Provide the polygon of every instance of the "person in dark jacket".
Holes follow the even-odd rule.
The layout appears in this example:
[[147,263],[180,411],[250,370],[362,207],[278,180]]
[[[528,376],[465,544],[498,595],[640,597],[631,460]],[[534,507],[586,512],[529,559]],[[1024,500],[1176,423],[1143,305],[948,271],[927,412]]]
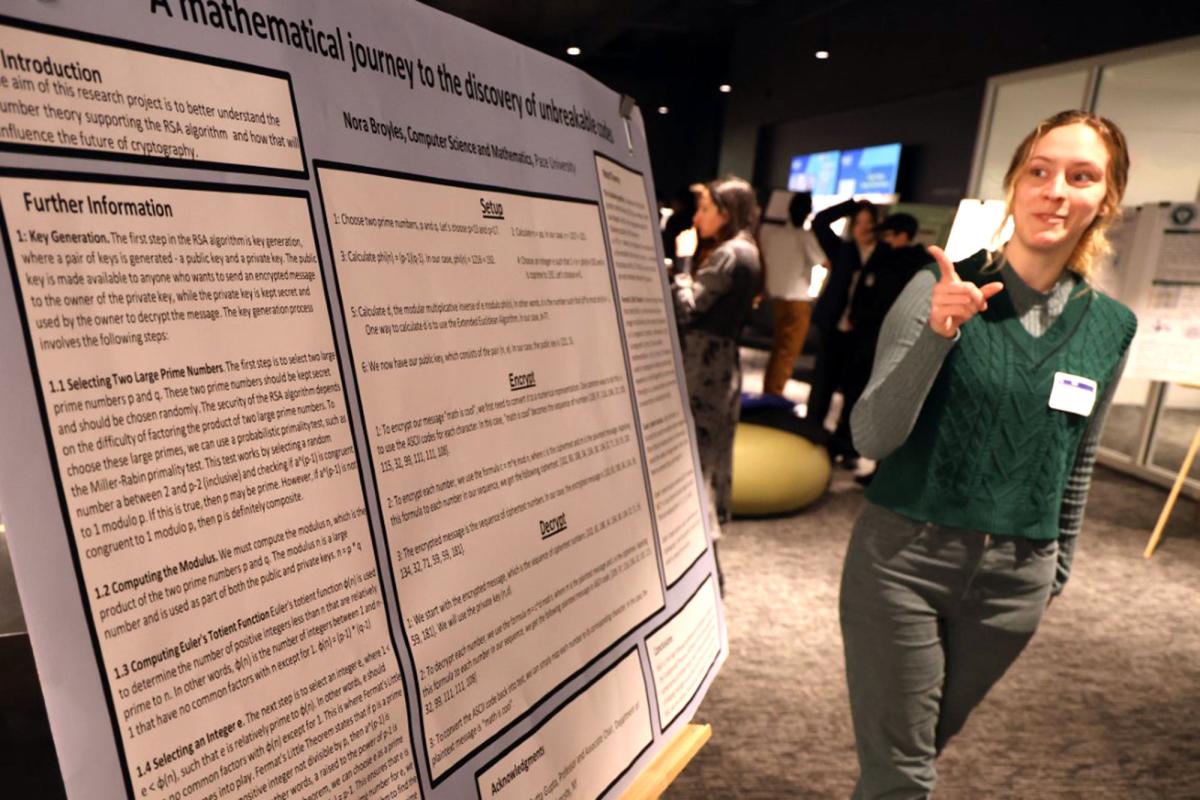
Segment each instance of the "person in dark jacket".
[[908,282],[920,267],[932,262],[926,248],[914,244],[918,227],[918,220],[907,212],[888,215],[875,229],[877,252],[864,270],[850,305],[849,320],[859,348],[873,358],[875,344],[884,318],[894,302]]
[[[866,387],[872,370],[878,340],[884,318],[909,281],[921,267],[931,262],[930,254],[923,247],[913,244],[918,227],[917,218],[903,212],[890,215],[875,228],[877,243],[875,253],[863,270],[849,306],[848,316],[851,354],[843,374],[842,391],[844,400],[842,413],[832,439],[832,449],[838,452],[855,454],[849,424],[850,414]],[[870,483],[871,474],[856,478],[863,486]]]
[[[829,260],[829,273],[814,309],[812,322],[821,334],[805,418],[820,427],[828,413],[833,392],[845,388],[854,360],[855,347],[849,315],[850,307],[865,265],[869,264],[876,251],[875,226],[878,220],[876,207],[868,201],[848,200],[819,212],[813,219],[812,230]],[[847,436],[841,443],[830,442],[831,456],[842,459],[845,466],[853,466],[856,456]],[[843,240],[832,229],[833,222],[850,215],[851,239]],[[848,426],[849,408],[844,406],[840,426]]]

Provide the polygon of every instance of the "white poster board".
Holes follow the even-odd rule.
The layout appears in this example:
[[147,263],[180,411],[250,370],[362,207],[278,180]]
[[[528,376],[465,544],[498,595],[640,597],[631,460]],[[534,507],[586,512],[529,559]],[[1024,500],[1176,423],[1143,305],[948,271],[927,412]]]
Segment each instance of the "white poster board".
[[1012,221],[1005,221],[1005,202],[998,200],[981,200],[968,198],[960,201],[945,248],[946,256],[952,261],[957,261],[967,258],[982,249],[994,249],[1009,238],[1012,232]]
[[[434,798],[615,796],[691,716],[728,651],[662,257],[642,117],[621,118],[618,95],[569,66],[418,4],[281,2],[227,5],[159,1],[104,9],[79,0],[23,7],[21,19],[0,18],[0,209],[6,266],[0,286],[0,367],[7,379],[0,424],[0,504],[66,789],[71,798],[301,796]],[[650,648],[649,636],[684,625],[690,649]]]
[[1163,203],[1126,210],[1125,228],[1119,240],[1114,267],[1120,276],[1121,298],[1138,314],[1139,324],[1125,371],[1127,377],[1169,382],[1200,382],[1200,218],[1200,205],[1185,203]]

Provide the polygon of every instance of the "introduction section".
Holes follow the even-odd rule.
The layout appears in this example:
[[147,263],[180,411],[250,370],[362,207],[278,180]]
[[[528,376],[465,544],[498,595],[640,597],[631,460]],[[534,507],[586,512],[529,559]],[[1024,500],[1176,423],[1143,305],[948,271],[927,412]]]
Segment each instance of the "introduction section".
[[0,25],[0,67],[4,67],[0,87],[7,90],[0,105],[0,147],[61,150],[127,160],[183,162],[195,166],[227,165],[252,171],[304,174],[306,170],[288,77],[282,73],[218,65],[130,43],[104,44],[74,35],[56,35],[12,25]]

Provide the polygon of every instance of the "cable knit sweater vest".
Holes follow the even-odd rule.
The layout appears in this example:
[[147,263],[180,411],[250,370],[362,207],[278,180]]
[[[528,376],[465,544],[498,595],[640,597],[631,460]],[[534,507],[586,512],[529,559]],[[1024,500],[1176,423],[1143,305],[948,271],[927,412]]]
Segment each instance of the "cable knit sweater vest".
[[[870,500],[912,519],[995,534],[1044,540],[1057,538],[1061,499],[1088,418],[1049,407],[1048,403],[1057,371],[1095,380],[1097,397],[1103,392],[1136,331],[1136,318],[1127,307],[1081,283],[1058,319],[1041,337],[1033,337],[1023,328],[1004,291],[989,301],[989,308],[960,327],[960,339],[947,358],[905,443],[882,462],[867,494]],[[982,285],[997,279],[996,273],[982,273],[988,258],[982,251],[955,266],[961,279]]]

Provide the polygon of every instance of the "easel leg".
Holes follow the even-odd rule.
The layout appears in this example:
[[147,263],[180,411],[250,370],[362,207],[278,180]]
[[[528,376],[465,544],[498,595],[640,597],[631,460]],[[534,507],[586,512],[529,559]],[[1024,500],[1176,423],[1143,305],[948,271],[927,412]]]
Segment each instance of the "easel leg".
[[1200,450],[1200,429],[1198,427],[1168,498],[1163,508],[1151,537],[1144,552],[1144,558],[1149,559],[1153,554],[1160,540],[1167,521],[1178,497],[1198,450]]

